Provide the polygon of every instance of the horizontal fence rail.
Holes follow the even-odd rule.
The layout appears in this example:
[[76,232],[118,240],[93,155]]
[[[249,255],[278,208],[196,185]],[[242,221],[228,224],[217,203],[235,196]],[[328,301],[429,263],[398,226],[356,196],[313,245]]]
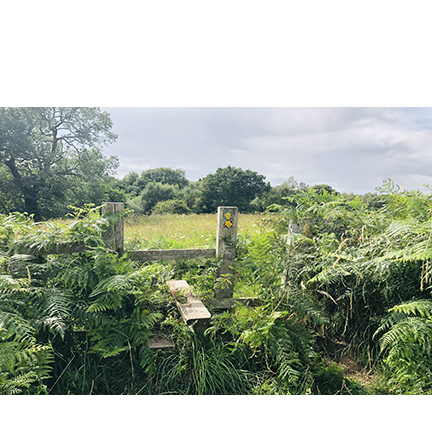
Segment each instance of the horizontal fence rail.
[[40,249],[35,247],[19,247],[15,253],[22,254],[37,255],[41,256],[55,254],[63,254],[82,253],[91,248],[81,244],[58,243],[49,247],[45,249],[44,248]]
[[[216,258],[216,248],[210,248],[208,249],[172,249],[150,250],[135,250],[125,251],[129,256],[132,261],[148,262],[152,261],[202,259]],[[81,245],[58,244],[46,249],[28,248],[19,248],[18,253],[20,254],[39,255],[41,256],[53,254],[62,254],[83,253],[90,250],[91,248]]]
[[141,261],[145,262],[149,261],[168,260],[176,260],[199,259],[216,258],[216,249],[214,248],[212,249],[181,249],[149,250],[138,250],[128,251],[129,258],[134,261]]

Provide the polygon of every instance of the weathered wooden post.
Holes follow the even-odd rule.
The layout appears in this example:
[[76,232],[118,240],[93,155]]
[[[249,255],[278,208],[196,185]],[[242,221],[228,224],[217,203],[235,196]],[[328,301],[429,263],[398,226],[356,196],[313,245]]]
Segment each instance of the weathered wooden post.
[[218,299],[233,297],[233,266],[236,255],[237,225],[238,219],[238,208],[233,206],[218,206],[217,223],[216,255],[222,258],[222,263],[219,269],[219,275],[222,279],[222,282],[216,286],[214,296]]
[[[107,230],[103,234],[103,238],[107,247],[111,249],[115,250],[119,252],[124,250],[124,221],[123,216],[121,219],[112,225],[109,226]],[[102,202],[103,206],[101,210],[101,214],[104,215],[110,213],[118,213],[124,211],[124,202]]]

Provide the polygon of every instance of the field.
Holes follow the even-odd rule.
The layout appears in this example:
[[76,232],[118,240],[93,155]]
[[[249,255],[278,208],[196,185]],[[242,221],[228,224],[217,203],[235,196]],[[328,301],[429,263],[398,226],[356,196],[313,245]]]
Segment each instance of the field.
[[[175,249],[198,248],[214,248],[216,243],[216,231],[217,215],[213,214],[189,215],[169,215],[131,216],[125,219],[125,250],[153,249]],[[266,217],[264,214],[240,214],[238,222],[238,237],[246,237],[258,231],[261,223]]]

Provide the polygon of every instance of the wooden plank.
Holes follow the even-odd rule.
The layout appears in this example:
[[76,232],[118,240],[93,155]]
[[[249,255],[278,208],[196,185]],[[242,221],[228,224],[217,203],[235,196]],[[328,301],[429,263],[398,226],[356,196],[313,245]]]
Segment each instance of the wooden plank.
[[187,249],[153,250],[137,250],[129,251],[129,256],[131,260],[136,261],[140,261],[144,262],[148,261],[175,260],[198,259],[216,258],[216,251],[213,247],[213,249]]
[[171,280],[167,282],[170,292],[174,297],[178,308],[186,324],[191,324],[195,322],[199,324],[208,324],[211,318],[211,314],[193,291],[187,282],[183,280]]
[[148,342],[148,347],[153,350],[172,351],[174,350],[174,343],[171,341],[162,337],[156,336],[153,339]]
[[52,248],[37,250],[37,247],[29,248],[22,247],[14,253],[20,254],[24,254],[23,253],[31,255],[40,256],[48,255],[53,254],[62,254],[81,253],[86,251],[86,246],[78,244],[73,245],[65,243],[57,243],[57,244],[51,247]]
[[213,299],[207,302],[208,306],[215,309],[224,309],[226,310],[231,309],[239,303],[245,306],[250,307],[255,307],[261,305],[261,301],[259,298],[247,297],[241,298],[231,298]]
[[[195,259],[201,259],[216,258],[216,250],[214,249],[183,249],[161,250],[137,250],[127,251],[131,260],[136,261],[143,261],[172,260]],[[78,244],[72,245],[65,243],[59,243],[48,249],[36,250],[36,248],[21,248],[15,252],[19,254],[40,255],[59,254],[82,253],[88,249],[85,245],[80,245]]]

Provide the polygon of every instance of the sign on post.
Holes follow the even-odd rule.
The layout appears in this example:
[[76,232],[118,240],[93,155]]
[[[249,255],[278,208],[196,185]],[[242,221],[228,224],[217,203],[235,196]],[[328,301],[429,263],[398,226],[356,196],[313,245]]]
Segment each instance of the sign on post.
[[218,206],[217,225],[216,252],[217,256],[222,258],[222,263],[219,272],[219,276],[222,280],[221,283],[215,286],[215,298],[233,298],[233,266],[236,255],[237,225],[238,219],[238,208],[233,206]]

